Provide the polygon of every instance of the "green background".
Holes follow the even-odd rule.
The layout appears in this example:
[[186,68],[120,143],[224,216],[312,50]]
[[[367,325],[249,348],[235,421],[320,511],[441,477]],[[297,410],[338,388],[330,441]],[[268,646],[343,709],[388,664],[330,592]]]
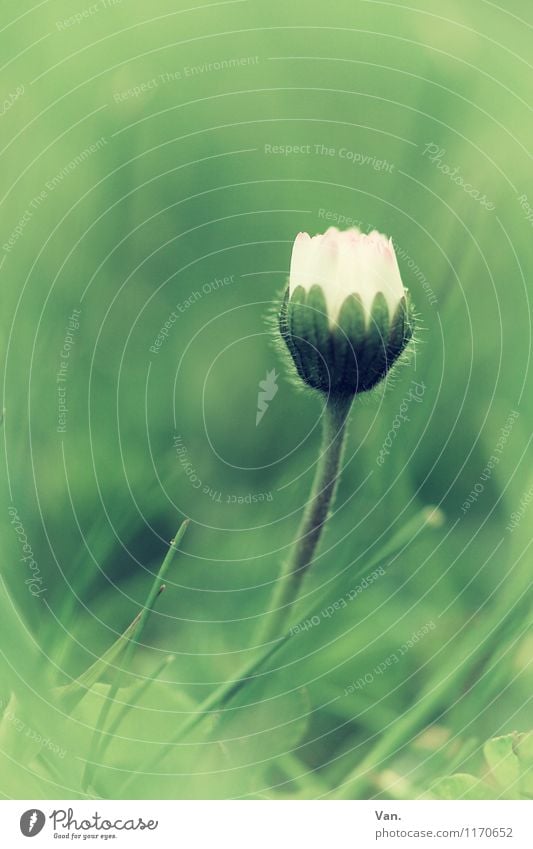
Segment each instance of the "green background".
[[[1,263],[4,469],[2,476],[2,704],[7,707],[2,724],[1,794],[16,798],[121,797],[128,771],[140,770],[127,795],[140,798],[335,797],[414,798],[431,795],[434,781],[454,771],[486,773],[480,747],[488,737],[531,729],[530,526],[527,504],[516,530],[505,530],[531,485],[530,283],[532,222],[527,217],[531,122],[530,11],[526,0],[492,3],[293,2],[145,3],[124,0],[115,4],[3,4],[0,32],[3,99],[23,87],[22,95],[1,108]],[[257,630],[310,489],[319,443],[322,400],[297,388],[275,336],[274,320],[297,231],[323,232],[324,210],[392,236],[418,316],[416,345],[385,386],[355,401],[337,503],[297,615],[339,600],[381,563],[385,572],[350,604],[293,637],[217,717],[209,716],[184,744],[164,749],[190,711],[257,652]],[[54,695],[108,648],[137,613],[182,518],[193,520],[126,678],[133,688],[169,654],[176,656],[120,727],[89,789],[82,781],[101,701],[117,668],[113,665],[68,719]],[[58,432],[58,373],[70,314],[82,310],[67,364],[65,432]],[[41,593],[33,597],[9,507],[16,509],[42,578]],[[382,466],[376,458],[414,381],[425,386],[420,402],[412,402]],[[272,368],[278,373],[278,393],[256,427],[258,384]],[[374,671],[429,622],[435,626],[382,674]],[[416,519],[429,505],[439,505],[438,520],[423,529]],[[177,316],[156,354],[149,350],[172,312]],[[189,475],[174,446],[178,434],[186,447]],[[368,673],[373,681],[345,695],[346,688]],[[478,196],[468,194],[443,166],[459,174]],[[275,145],[304,147],[287,155],[268,151]],[[51,742],[28,748],[29,730]],[[502,431],[514,410],[518,415],[501,445]],[[28,218],[12,247],[7,243],[24,216]],[[425,151],[429,144],[444,152],[434,162]],[[504,791],[514,799],[523,791],[513,783]],[[467,509],[461,507],[479,484],[483,486]],[[157,768],[142,766],[161,751]]]

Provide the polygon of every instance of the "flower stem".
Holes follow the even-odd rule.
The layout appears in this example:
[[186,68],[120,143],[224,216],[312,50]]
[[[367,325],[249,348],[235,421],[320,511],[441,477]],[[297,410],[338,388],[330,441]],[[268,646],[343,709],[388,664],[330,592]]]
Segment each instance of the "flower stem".
[[304,578],[312,562],[324,528],[336,489],[346,432],[346,424],[353,398],[349,396],[328,398],[324,414],[322,443],[311,493],[296,536],[291,555],[285,563],[275,588],[269,611],[266,615],[261,637],[261,642],[271,641],[283,633],[293,605],[297,598]]

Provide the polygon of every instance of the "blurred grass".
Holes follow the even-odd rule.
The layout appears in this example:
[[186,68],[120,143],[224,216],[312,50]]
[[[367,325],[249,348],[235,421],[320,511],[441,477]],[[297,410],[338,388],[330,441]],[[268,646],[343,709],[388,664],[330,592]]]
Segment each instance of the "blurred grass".
[[[385,766],[403,776],[402,793],[415,796],[449,768],[458,741],[529,729],[530,670],[524,655],[530,620],[530,522],[527,514],[512,535],[504,528],[530,484],[531,405],[529,390],[531,228],[517,198],[527,191],[531,127],[528,3],[425,3],[423,9],[382,2],[263,4],[249,0],[205,6],[121,2],[63,30],[56,23],[74,13],[67,2],[38,5],[22,14],[14,2],[5,4],[1,32],[4,97],[23,84],[25,93],[2,115],[2,246],[29,207],[33,214],[11,251],[2,251],[2,360],[4,367],[3,581],[7,590],[2,641],[6,683],[43,727],[61,727],[43,691],[78,675],[131,621],[183,515],[193,518],[184,556],[146,630],[136,672],[145,675],[170,651],[178,657],[166,686],[169,703],[199,702],[212,687],[234,674],[253,646],[254,632],[308,493],[318,444],[320,401],[294,389],[268,323],[285,279],[294,234],[325,229],[324,209],[389,233],[403,253],[402,272],[420,316],[416,354],[387,388],[357,402],[351,420],[347,460],[334,516],[306,590],[309,602],[356,557],[368,557],[425,504],[440,504],[446,525],[415,540],[384,576],[342,612],[287,647],[293,685],[305,690],[309,716],[300,743],[288,735],[297,765],[279,760],[265,777],[250,755],[242,782],[227,774],[224,788],[196,775],[192,794],[254,795],[279,782],[281,794],[313,797],[330,792],[367,757],[438,682],[451,658],[459,674],[397,752],[372,772],[364,794],[381,793]],[[383,660],[430,619],[437,629],[364,691],[339,699],[346,686]],[[68,366],[66,434],[57,433],[57,370],[71,310],[82,309]],[[19,544],[6,510],[16,507],[47,588],[41,599],[29,594]],[[412,403],[383,468],[375,460],[413,378],[426,386],[421,404]],[[488,212],[422,154],[430,142],[445,150],[444,161],[495,204]],[[267,699],[285,680],[275,669],[261,684],[262,714],[241,727],[252,740],[278,718]],[[481,476],[512,410],[519,412],[494,471],[471,510],[460,509]],[[272,367],[279,372],[279,391],[258,429],[255,424],[258,383]],[[412,738],[435,722],[453,742],[427,762]],[[107,141],[50,191],[45,184],[101,137]],[[186,76],[185,68],[249,56],[255,64]],[[201,487],[192,486],[175,452],[174,435],[180,434]],[[390,163],[390,171],[352,164],[338,153],[344,149]],[[138,755],[133,730],[115,758],[125,769]],[[265,145],[310,145],[311,153],[286,156],[265,153]],[[156,355],[149,349],[174,308],[180,315]],[[68,737],[69,760],[87,756],[78,730]],[[79,779],[71,775],[59,789],[43,783],[41,793],[66,796]],[[116,103],[116,95],[155,78],[157,86]],[[1,792],[16,797],[24,788],[5,772]],[[504,669],[483,671],[508,645]],[[502,646],[489,637],[502,620],[507,623]],[[106,778],[105,795],[120,795],[120,781]],[[256,503],[230,503],[260,492],[272,498]],[[147,777],[138,795],[161,794]],[[475,642],[488,650],[473,661],[468,652]],[[158,75],[180,71],[182,79],[163,83]],[[316,144],[335,149],[333,156],[314,153]],[[185,785],[177,780],[166,792],[181,795]],[[97,721],[87,701],[84,723]],[[47,194],[37,209],[29,205],[44,190]],[[424,277],[438,300],[428,299]],[[230,285],[210,285],[233,275]]]

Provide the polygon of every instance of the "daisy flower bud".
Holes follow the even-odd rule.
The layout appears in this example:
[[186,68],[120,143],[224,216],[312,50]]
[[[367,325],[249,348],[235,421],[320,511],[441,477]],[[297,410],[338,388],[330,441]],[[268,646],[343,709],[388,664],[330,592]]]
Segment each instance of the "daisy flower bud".
[[367,235],[354,228],[342,232],[332,226],[323,234],[311,237],[306,233],[299,233],[293,245],[289,282],[280,313],[280,332],[288,348],[300,377],[310,386],[327,394],[350,396],[373,388],[384,376],[403,351],[412,335],[411,311],[401,277],[392,241],[376,231]]

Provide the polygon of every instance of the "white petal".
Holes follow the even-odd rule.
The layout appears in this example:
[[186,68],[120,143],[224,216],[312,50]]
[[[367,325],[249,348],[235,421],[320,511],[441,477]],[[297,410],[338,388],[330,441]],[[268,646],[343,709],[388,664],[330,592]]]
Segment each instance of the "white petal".
[[309,261],[309,247],[311,239],[308,233],[300,232],[295,240],[292,251],[289,282],[291,295],[297,286],[301,285],[305,286],[305,282],[307,279],[307,268]]
[[352,293],[360,295],[368,317],[376,294],[381,291],[386,299],[392,316],[404,294],[404,290],[392,241],[376,231],[366,235],[354,228],[342,232],[332,226],[322,235],[317,235],[312,238],[306,233],[300,233],[295,240],[292,253],[289,286],[290,294],[299,285],[308,290],[315,284],[322,285],[332,325],[336,320],[345,298]]

